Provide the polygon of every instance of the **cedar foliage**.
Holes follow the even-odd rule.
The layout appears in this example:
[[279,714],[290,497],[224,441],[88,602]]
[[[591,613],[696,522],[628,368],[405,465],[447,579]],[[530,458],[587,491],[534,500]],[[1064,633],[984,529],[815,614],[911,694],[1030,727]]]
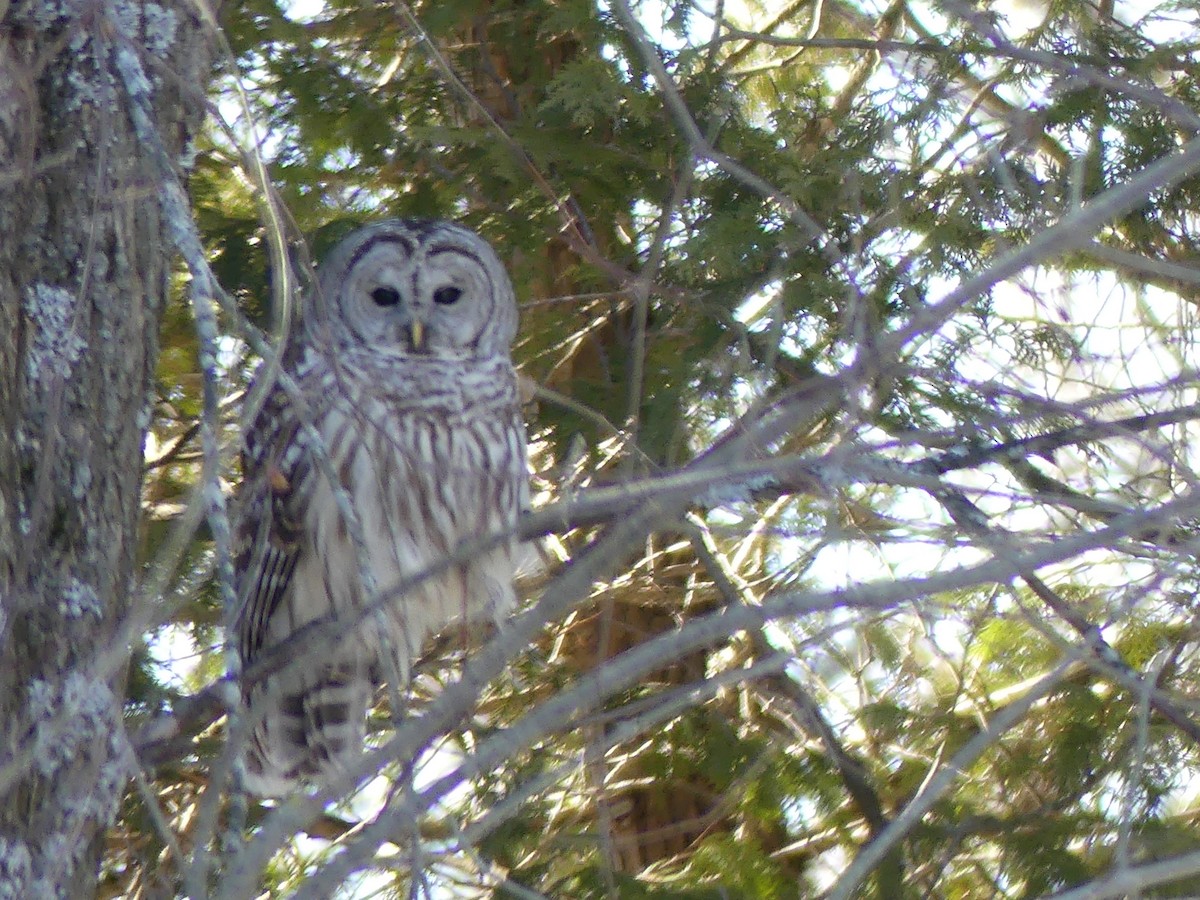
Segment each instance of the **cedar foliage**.
[[[1188,893],[1196,882],[1196,675],[1192,346],[1197,178],[1157,186],[1060,244],[1051,229],[1187,144],[1198,131],[1195,5],[1052,2],[1026,31],[1004,14],[953,3],[640,4],[595,4],[581,0],[451,0],[410,4],[332,0],[303,20],[272,0],[253,0],[227,7],[222,24],[289,228],[297,272],[351,224],[385,215],[459,218],[491,239],[510,266],[523,307],[517,359],[535,393],[528,409],[538,505],[590,497],[599,489],[692,472],[738,436],[770,423],[769,435],[723,460],[709,489],[676,495],[563,615],[555,615],[423,759],[432,779],[596,672],[615,671],[651,639],[663,655],[460,783],[387,838],[353,829],[364,804],[315,808],[265,870],[272,896],[344,881],[363,895],[677,898],[835,896],[1027,897],[1082,885],[1161,859],[1184,860],[1171,878],[1141,872],[1147,896]],[[222,747],[219,708],[190,714],[194,735],[157,763],[150,792],[130,791],[103,867],[113,895],[156,896],[182,891],[197,839],[221,860],[206,876],[221,891],[238,859],[195,814]],[[215,124],[200,151],[190,190],[214,268],[250,323],[271,330],[278,273],[247,162]],[[207,536],[200,534],[175,572],[173,618],[135,654],[127,708],[134,731],[218,678],[222,619]],[[182,303],[166,314],[146,490],[148,561],[199,475],[194,335]],[[413,684],[401,730],[439,700],[480,639],[447,635]],[[635,510],[556,532],[560,555],[583,560]],[[731,609],[767,605],[772,622],[672,644],[672,638]],[[255,354],[230,350],[224,429],[233,462],[238,402]],[[1030,263],[957,297],[954,290],[1023,248],[1045,248]],[[558,560],[523,585],[531,603],[562,584]],[[228,71],[212,89],[223,116],[239,117]],[[165,648],[185,645],[198,654],[183,676]],[[405,758],[388,771],[403,787],[414,775]],[[252,806],[247,833],[272,813]]]

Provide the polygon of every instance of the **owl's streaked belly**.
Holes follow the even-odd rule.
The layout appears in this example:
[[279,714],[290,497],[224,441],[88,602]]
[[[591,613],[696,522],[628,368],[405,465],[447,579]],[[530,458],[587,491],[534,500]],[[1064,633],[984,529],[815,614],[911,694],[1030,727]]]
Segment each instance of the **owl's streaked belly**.
[[[413,584],[402,585],[450,558],[464,541],[513,528],[525,501],[524,435],[516,416],[451,424],[430,415],[367,417],[360,409],[351,417],[334,410],[327,415],[320,430],[328,437],[329,458],[342,461],[336,472],[342,491],[334,491],[327,477],[320,473],[306,531],[314,547],[327,547],[326,553],[303,553],[295,574],[298,608],[343,613],[363,610],[374,595],[380,614],[370,616],[353,629],[369,659],[382,650],[391,652],[404,678],[427,638],[454,623],[504,616],[516,602],[511,582],[517,543],[512,539],[485,553],[477,553]],[[355,529],[360,530],[362,554],[356,552]],[[307,623],[291,622],[288,630]]]

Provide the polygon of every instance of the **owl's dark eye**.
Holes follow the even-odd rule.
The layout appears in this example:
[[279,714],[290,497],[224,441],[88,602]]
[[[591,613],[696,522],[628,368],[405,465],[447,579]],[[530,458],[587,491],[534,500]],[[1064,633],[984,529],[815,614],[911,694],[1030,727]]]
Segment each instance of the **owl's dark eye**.
[[396,289],[388,287],[377,287],[371,293],[371,297],[376,304],[381,307],[389,307],[397,305],[400,300],[400,294]]
[[435,291],[433,295],[434,302],[441,305],[450,305],[456,302],[462,296],[462,289],[451,286],[443,286]]

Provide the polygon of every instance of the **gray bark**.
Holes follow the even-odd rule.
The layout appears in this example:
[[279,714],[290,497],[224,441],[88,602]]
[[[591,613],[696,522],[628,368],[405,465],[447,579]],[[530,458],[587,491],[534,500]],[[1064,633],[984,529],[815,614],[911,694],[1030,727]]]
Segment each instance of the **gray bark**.
[[168,151],[179,159],[204,115],[200,91],[208,79],[211,55],[193,4],[169,0],[157,3],[0,0],[0,430],[0,827],[0,897],[92,896],[96,889],[101,845],[135,765],[121,719],[125,649],[102,661],[128,609],[133,590],[140,503],[141,459],[157,353],[157,326],[166,300],[173,252],[164,235],[155,165],[134,134],[125,85],[113,62],[117,49],[135,47],[150,82],[159,132]]

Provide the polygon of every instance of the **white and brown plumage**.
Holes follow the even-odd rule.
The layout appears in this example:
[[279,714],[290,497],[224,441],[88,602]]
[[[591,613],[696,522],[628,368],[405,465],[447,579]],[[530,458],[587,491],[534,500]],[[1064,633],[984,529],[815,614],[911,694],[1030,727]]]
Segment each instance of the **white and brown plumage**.
[[[518,315],[510,280],[492,249],[472,231],[443,221],[389,220],[359,230],[340,244],[320,267],[319,288],[306,301],[279,367],[295,385],[291,392],[278,377],[245,437],[244,472],[236,518],[237,643],[244,669],[307,624],[363,609],[374,587],[383,596],[400,581],[449,556],[463,539],[512,528],[527,502],[526,444],[510,350]],[[387,600],[382,615],[364,618],[337,648],[243,688],[255,726],[245,757],[250,789],[275,795],[335,769],[362,749],[367,709],[379,680],[403,679],[427,638],[455,622],[503,615],[514,603],[512,578],[517,550],[515,539]],[[358,518],[361,547],[341,506],[338,487]]]

